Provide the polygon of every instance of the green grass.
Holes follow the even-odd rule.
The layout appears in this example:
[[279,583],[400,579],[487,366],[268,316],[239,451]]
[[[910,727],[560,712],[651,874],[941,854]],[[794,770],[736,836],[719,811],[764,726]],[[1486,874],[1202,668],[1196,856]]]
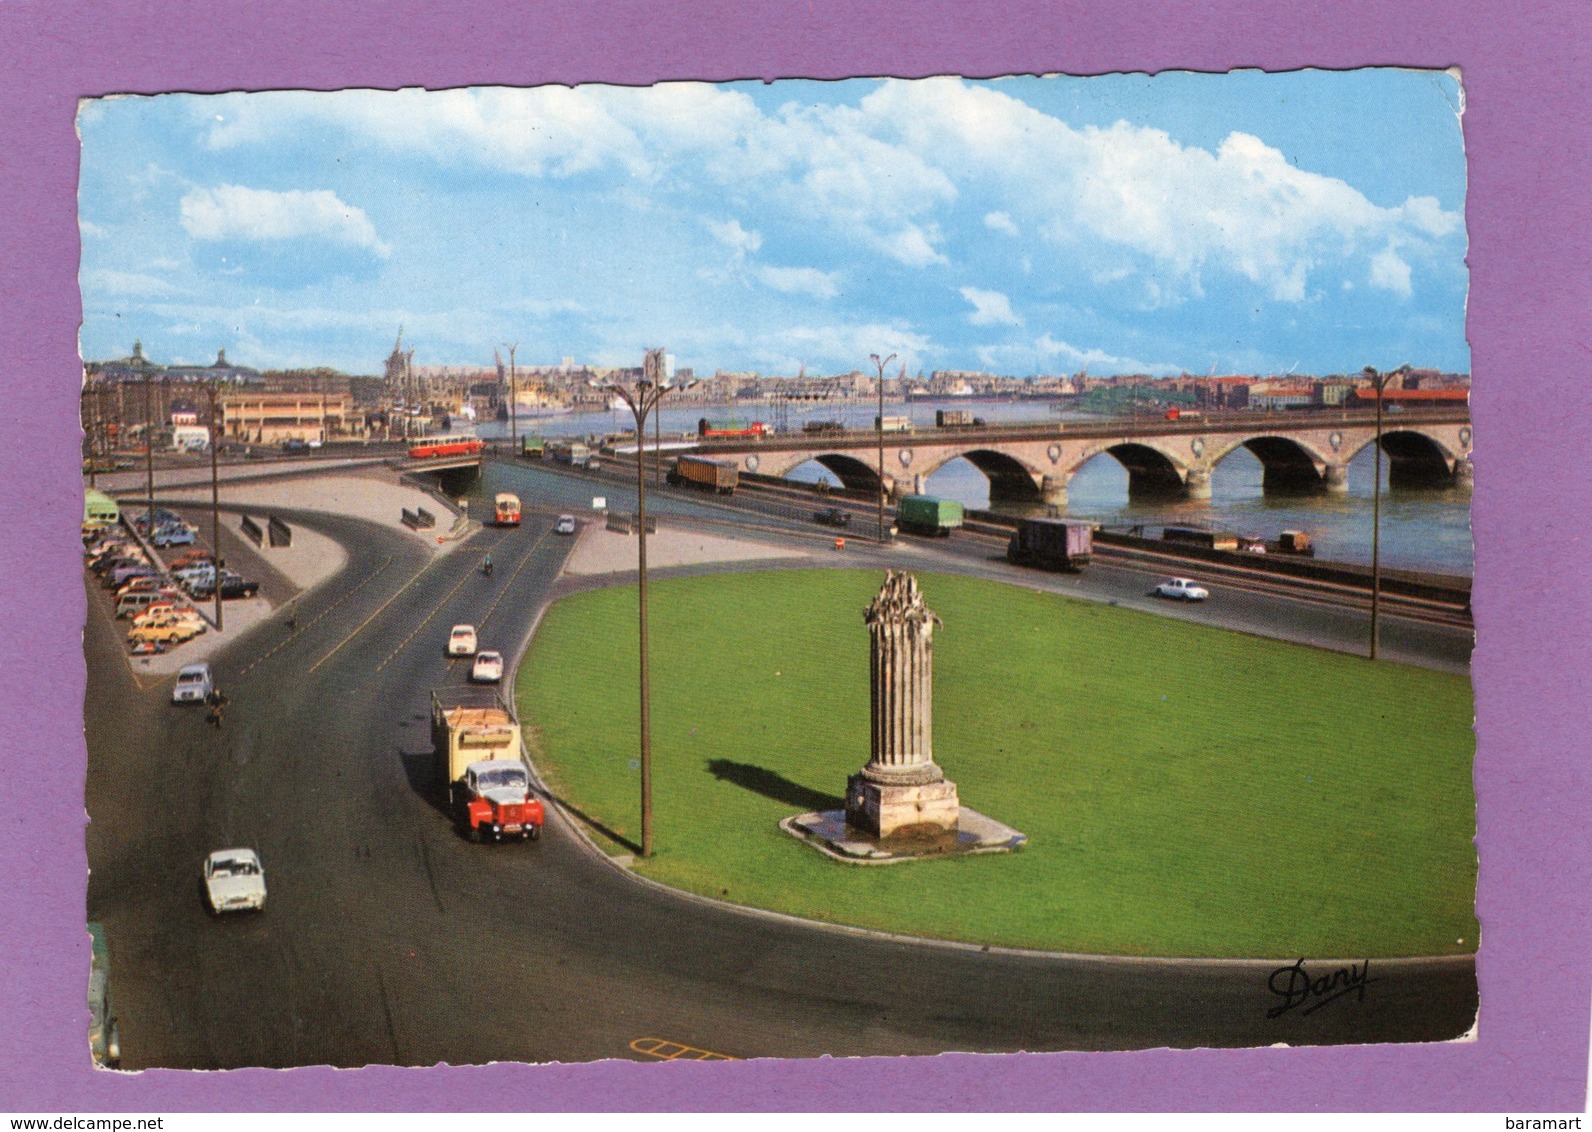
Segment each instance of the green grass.
[[[838,864],[777,830],[782,817],[841,804],[846,778],[869,758],[868,636],[861,615],[883,578],[878,572],[795,571],[728,574],[655,583],[651,588],[655,852],[637,871],[682,889],[819,920],[987,944],[1109,954],[1248,957],[1362,957],[1473,952],[1476,947],[1472,695],[1468,679],[1297,646],[974,579],[920,574],[922,592],[945,624],[935,635],[934,754],[966,805],[1025,832],[1031,840],[1020,852],[869,868]],[[519,672],[517,696],[539,770],[557,794],[619,837],[639,842],[635,588],[578,594],[550,609]]]

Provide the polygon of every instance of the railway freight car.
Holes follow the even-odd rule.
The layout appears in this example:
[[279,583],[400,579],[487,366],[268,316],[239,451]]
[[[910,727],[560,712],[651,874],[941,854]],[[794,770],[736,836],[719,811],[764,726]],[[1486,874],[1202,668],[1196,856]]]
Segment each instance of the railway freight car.
[[897,510],[897,527],[904,532],[944,537],[963,525],[964,513],[962,504],[956,501],[927,496],[907,496],[901,500]]
[[686,483],[704,490],[715,491],[721,494],[732,494],[738,484],[738,471],[735,465],[727,461],[719,461],[697,456],[681,455],[667,477],[671,484]]
[[1013,563],[1049,569],[1078,570],[1088,563],[1092,555],[1093,526],[1087,522],[1060,518],[1020,518],[1008,546],[1008,559]]

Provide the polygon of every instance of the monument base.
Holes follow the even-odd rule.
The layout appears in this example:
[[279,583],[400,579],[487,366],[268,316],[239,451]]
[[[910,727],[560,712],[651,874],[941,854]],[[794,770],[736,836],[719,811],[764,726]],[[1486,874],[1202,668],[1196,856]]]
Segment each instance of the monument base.
[[960,808],[955,783],[941,777],[938,781],[914,784],[885,784],[872,780],[863,772],[848,777],[845,814],[847,823],[875,838],[888,838],[900,831],[922,827],[947,831],[956,830]]
[[885,838],[876,837],[848,824],[844,810],[813,812],[788,818],[780,823],[781,829],[838,861],[860,865],[887,864],[968,854],[1013,851],[1026,844],[1027,835],[963,806],[956,827],[947,830],[936,827],[906,827]]

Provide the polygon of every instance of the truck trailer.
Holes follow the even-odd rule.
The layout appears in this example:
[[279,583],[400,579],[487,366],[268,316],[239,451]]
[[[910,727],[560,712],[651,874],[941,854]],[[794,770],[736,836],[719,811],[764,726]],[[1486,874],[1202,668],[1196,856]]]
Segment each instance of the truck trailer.
[[432,691],[432,733],[438,776],[446,783],[449,805],[462,829],[475,841],[513,836],[532,839],[539,836],[544,814],[541,803],[529,793],[529,771],[525,763],[520,730],[507,703],[496,689],[479,687],[451,687]]
[[1025,518],[1019,520],[1008,547],[1008,559],[1013,563],[1049,569],[1078,570],[1088,563],[1092,555],[1093,525],[1079,520],[1056,518]]
[[901,500],[897,510],[897,527],[904,532],[944,537],[963,525],[964,511],[961,502],[928,496],[907,496]]
[[718,461],[699,456],[683,455],[678,458],[668,477],[671,484],[687,483],[704,490],[715,491],[721,494],[731,494],[738,485],[738,470],[734,464],[727,461]]
[[556,462],[575,467],[592,467],[594,462],[592,450],[589,445],[578,441],[548,441],[545,445],[546,456]]

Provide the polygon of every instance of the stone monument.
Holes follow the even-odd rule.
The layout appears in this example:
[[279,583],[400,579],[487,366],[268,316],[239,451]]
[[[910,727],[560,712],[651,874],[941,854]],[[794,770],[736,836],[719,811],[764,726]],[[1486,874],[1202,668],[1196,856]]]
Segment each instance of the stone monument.
[[960,809],[956,787],[932,758],[932,636],[939,619],[925,604],[914,577],[904,572],[887,571],[884,585],[863,615],[871,636],[871,758],[861,771],[848,777],[845,810],[845,824],[881,840],[903,832],[930,834],[957,830]]

